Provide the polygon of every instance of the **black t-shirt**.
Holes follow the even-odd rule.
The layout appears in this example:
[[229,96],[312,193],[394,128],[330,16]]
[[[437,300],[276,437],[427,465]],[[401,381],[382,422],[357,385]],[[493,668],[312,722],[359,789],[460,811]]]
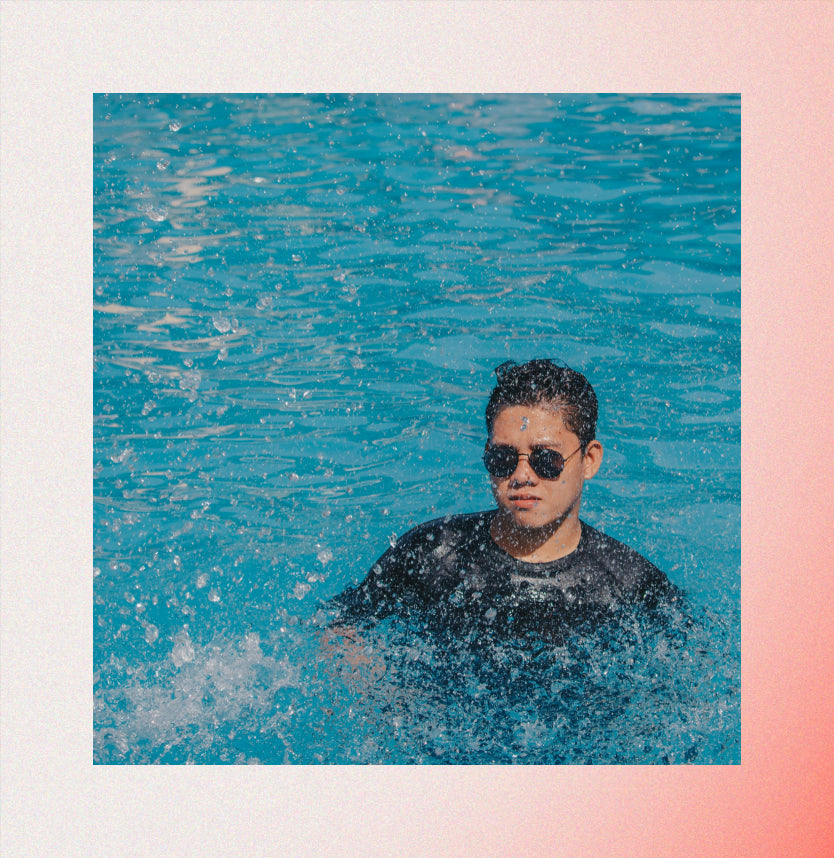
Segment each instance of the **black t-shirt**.
[[514,558],[496,544],[488,531],[496,510],[436,519],[410,530],[378,560],[362,583],[337,597],[341,622],[376,621],[390,615],[417,616],[448,631],[536,632],[551,638],[588,621],[600,621],[631,609],[646,613],[681,600],[681,594],[657,568],[636,551],[582,522],[579,545],[569,555],[547,563],[532,563]]

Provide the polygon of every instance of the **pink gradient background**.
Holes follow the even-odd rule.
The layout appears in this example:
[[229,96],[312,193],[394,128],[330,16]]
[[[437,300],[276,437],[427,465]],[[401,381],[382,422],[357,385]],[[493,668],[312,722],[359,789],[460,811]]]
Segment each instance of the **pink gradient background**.
[[[19,855],[609,856],[825,856],[834,854],[834,692],[834,588],[832,584],[832,367],[834,363],[832,168],[834,5],[825,2],[473,3],[12,4],[3,5],[3,682],[2,853]],[[158,91],[741,91],[743,115],[743,722],[742,765],[735,767],[304,768],[98,767],[91,766],[91,453],[90,192],[91,92]]]

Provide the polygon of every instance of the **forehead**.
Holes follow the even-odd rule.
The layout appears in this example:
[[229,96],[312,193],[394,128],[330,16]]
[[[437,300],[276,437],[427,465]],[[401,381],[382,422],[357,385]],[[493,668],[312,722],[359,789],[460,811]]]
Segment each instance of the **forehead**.
[[537,405],[535,406],[510,406],[503,409],[496,415],[490,439],[494,442],[498,441],[529,445],[546,442],[563,442],[577,437],[565,427],[560,411],[556,408]]

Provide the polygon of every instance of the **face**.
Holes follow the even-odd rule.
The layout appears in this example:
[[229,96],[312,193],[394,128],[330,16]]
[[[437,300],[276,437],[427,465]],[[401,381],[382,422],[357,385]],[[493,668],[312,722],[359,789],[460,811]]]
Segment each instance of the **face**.
[[502,515],[509,517],[516,526],[534,529],[560,525],[564,520],[577,517],[584,481],[596,475],[602,460],[602,448],[596,440],[589,444],[583,457],[578,436],[566,428],[560,414],[555,410],[539,406],[513,406],[502,409],[496,416],[489,441],[490,445],[509,445],[522,454],[529,454],[538,446],[558,451],[566,461],[563,472],[554,480],[540,478],[530,466],[528,460],[520,456],[515,471],[506,478],[490,477],[493,493]]

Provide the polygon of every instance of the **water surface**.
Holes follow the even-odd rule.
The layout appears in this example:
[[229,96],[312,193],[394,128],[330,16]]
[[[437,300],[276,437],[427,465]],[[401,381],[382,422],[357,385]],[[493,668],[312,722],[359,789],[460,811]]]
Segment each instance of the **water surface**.
[[[101,763],[588,762],[739,762],[740,370],[740,103],[737,96],[99,95],[94,98],[95,675],[94,760]],[[615,640],[575,639],[564,652],[515,646],[476,655],[464,642],[442,643],[401,622],[383,624],[374,643],[386,656],[382,676],[345,671],[320,655],[322,602],[363,576],[392,539],[423,520],[492,506],[480,458],[484,440],[483,411],[499,362],[555,356],[587,374],[600,398],[604,468],[585,490],[583,519],[644,553],[688,593],[701,624],[685,647],[635,632]]]

